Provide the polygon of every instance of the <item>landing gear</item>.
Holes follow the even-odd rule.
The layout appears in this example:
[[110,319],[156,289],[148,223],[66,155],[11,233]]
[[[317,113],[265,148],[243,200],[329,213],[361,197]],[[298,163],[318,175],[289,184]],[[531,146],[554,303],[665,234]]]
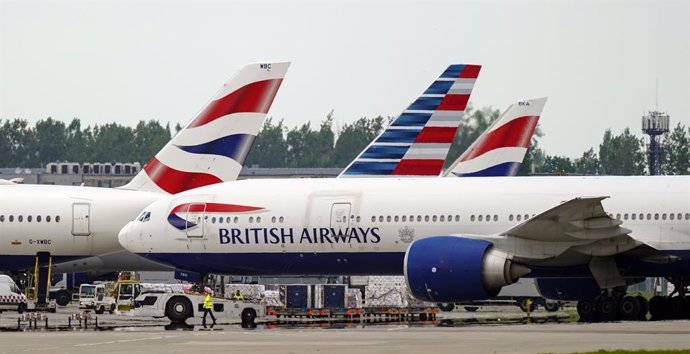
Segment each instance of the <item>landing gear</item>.
[[649,303],[649,310],[652,320],[688,319],[690,319],[690,294],[688,291],[688,286],[690,286],[690,280],[685,279],[671,278],[669,281],[673,283],[675,289],[673,293],[666,297],[657,295],[652,298]]
[[621,319],[625,321],[632,321],[639,320],[642,306],[638,297],[626,296],[620,301],[619,307],[619,314]]
[[595,299],[587,299],[579,301],[577,307],[578,313],[581,322],[609,322],[622,320],[631,321],[646,320],[646,315],[649,307],[645,298],[641,296],[625,296],[625,293],[621,291],[612,291],[611,293],[605,292]]

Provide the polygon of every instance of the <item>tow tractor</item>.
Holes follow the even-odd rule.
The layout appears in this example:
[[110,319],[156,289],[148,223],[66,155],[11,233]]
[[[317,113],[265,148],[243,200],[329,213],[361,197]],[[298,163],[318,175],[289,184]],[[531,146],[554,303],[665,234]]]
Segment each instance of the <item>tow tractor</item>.
[[79,294],[79,309],[91,309],[100,314],[106,311],[113,313],[116,311],[128,311],[134,308],[134,300],[141,292],[138,273],[133,272],[120,272],[118,278],[118,282],[100,282],[92,284],[81,284]]
[[[205,295],[198,293],[180,293],[157,291],[152,291],[143,293],[136,298],[134,302],[135,310],[137,316],[148,316],[156,318],[160,318],[167,317],[172,323],[182,323],[191,317],[203,316],[203,306]],[[243,325],[253,325],[256,318],[265,316],[266,312],[266,306],[246,301],[230,300],[225,298],[213,297],[213,313],[218,320],[240,320]]]

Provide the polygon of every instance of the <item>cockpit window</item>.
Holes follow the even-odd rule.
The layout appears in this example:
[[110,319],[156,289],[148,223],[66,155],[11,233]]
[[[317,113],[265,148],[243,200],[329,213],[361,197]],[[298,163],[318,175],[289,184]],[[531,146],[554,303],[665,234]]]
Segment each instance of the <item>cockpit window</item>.
[[141,222],[146,222],[150,220],[151,213],[147,211],[145,211],[136,219]]

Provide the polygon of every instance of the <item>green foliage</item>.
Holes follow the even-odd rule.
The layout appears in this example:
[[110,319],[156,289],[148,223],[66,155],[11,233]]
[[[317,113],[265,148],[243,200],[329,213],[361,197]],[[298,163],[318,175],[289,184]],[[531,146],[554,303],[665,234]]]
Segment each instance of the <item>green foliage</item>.
[[669,134],[667,134],[662,142],[662,145],[664,149],[664,154],[660,160],[661,170],[663,174],[678,175],[685,175],[690,174],[690,127],[686,128],[679,123]]
[[641,175],[645,173],[646,160],[644,150],[644,144],[643,140],[630,133],[629,127],[624,130],[619,136],[614,136],[609,129],[604,134],[603,140],[599,147],[599,158],[603,175]]

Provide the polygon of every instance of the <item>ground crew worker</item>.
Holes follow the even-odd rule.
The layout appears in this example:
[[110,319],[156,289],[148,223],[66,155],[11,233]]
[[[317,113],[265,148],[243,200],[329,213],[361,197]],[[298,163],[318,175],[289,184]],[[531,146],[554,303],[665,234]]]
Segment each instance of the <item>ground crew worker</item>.
[[216,319],[213,314],[212,309],[213,311],[213,307],[212,298],[209,292],[205,291],[204,290],[204,294],[206,294],[206,296],[203,304],[204,312],[202,324],[203,324],[204,328],[206,327],[206,317],[209,313],[213,322],[211,326],[212,328],[216,323]]
[[235,294],[232,296],[233,300],[242,301],[244,300],[242,294],[241,296],[240,290],[237,290]]

